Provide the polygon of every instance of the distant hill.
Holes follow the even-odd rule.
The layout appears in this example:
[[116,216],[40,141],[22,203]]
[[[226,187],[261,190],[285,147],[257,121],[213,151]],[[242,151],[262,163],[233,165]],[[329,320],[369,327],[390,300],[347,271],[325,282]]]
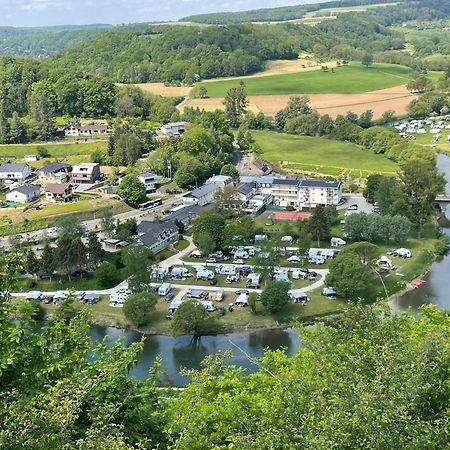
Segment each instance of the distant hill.
[[394,0],[341,0],[310,4],[306,4],[272,8],[268,8],[236,12],[225,12],[206,14],[194,15],[182,18],[180,22],[188,22],[212,24],[226,24],[237,23],[256,22],[285,21],[303,18],[305,14],[323,9],[342,7],[350,7],[379,4],[392,3]]
[[94,39],[106,30],[111,28],[111,25],[101,24],[95,24],[91,25],[81,26],[66,25],[62,26],[26,28],[0,27],[0,56],[16,56],[47,57],[67,49],[79,46]]

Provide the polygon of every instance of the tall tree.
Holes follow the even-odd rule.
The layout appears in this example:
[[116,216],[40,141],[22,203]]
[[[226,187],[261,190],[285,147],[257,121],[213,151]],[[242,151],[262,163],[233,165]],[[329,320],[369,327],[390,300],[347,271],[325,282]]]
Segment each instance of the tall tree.
[[37,259],[35,254],[32,249],[29,249],[26,256],[25,266],[25,270],[30,274],[35,274],[39,269],[39,262]]
[[9,134],[11,143],[19,144],[24,142],[26,139],[26,133],[25,128],[20,119],[18,113],[14,111],[11,121]]
[[104,253],[101,243],[99,242],[97,234],[93,232],[89,232],[89,238],[87,246],[88,260],[89,265],[92,269],[96,269],[102,261]]
[[213,250],[218,249],[222,249],[224,244],[224,232],[226,224],[224,216],[222,214],[214,212],[208,212],[203,214],[199,217],[193,222],[193,240],[195,245],[198,245],[199,238],[206,233],[215,240],[215,245]]
[[192,335],[194,339],[198,339],[203,335],[217,333],[218,329],[217,319],[209,313],[206,310],[199,302],[190,300],[188,301],[184,301],[177,309],[173,315],[173,318],[171,322],[171,331],[174,336],[183,335]]
[[0,144],[5,144],[9,143],[10,131],[9,123],[3,108],[1,108],[0,111]]
[[43,94],[33,95],[31,102],[31,112],[33,131],[37,139],[48,141],[52,136],[56,128],[55,121],[55,112],[48,98]]
[[220,173],[221,175],[230,176],[233,180],[234,182],[238,182],[240,176],[236,166],[231,163],[228,163],[223,165]]
[[117,192],[124,201],[131,206],[136,207],[147,199],[146,194],[146,190],[144,185],[138,178],[135,174],[129,174],[125,176],[120,184]]
[[413,160],[404,164],[400,173],[401,186],[403,201],[406,206],[405,214],[415,226],[420,237],[424,226],[431,217],[434,211],[435,199],[436,195],[444,190],[445,181],[442,175],[438,174],[436,168],[428,164],[418,161]]
[[129,286],[131,291],[135,293],[143,292],[149,288],[151,280],[150,274],[152,265],[155,263],[156,259],[154,254],[150,250],[143,246],[135,245],[129,245],[124,251],[122,257]]
[[326,208],[321,205],[317,205],[313,212],[312,216],[309,220],[308,227],[310,232],[313,237],[317,239],[317,246],[320,247],[320,240],[325,238],[329,235],[331,227],[331,223],[330,216],[327,212]]
[[262,291],[261,296],[261,302],[267,309],[271,313],[276,313],[282,310],[290,303],[290,299],[288,295],[288,292],[290,288],[290,284],[286,282],[273,281]]
[[139,327],[140,326],[148,324],[151,319],[153,311],[156,309],[157,299],[156,295],[150,292],[141,292],[130,296],[126,301],[123,307],[123,311],[126,318],[133,324]]
[[52,277],[57,265],[56,262],[56,257],[54,249],[47,243],[44,248],[41,256],[40,263],[40,268],[48,274],[51,279]]
[[241,119],[246,112],[248,105],[247,95],[246,93],[245,86],[241,81],[240,86],[229,89],[226,94],[224,101],[225,109],[227,115],[230,121],[231,127],[238,128],[241,122]]

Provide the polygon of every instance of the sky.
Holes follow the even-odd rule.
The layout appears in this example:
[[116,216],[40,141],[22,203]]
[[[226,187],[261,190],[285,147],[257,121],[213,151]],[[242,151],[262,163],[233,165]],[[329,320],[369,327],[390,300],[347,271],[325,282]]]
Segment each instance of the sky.
[[193,14],[223,11],[234,11],[261,8],[282,6],[305,3],[313,3],[319,1],[295,0],[0,0],[0,26],[41,26],[74,24],[74,25],[98,23],[118,24],[129,23],[174,20]]

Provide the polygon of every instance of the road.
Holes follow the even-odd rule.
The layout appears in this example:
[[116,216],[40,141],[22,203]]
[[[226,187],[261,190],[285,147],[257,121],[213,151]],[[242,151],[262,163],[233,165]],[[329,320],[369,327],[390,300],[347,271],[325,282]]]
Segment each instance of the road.
[[[153,219],[156,214],[159,214],[166,209],[170,208],[181,201],[181,195],[174,195],[167,200],[160,206],[148,211],[133,210],[113,216],[115,220],[119,220],[121,221],[134,218],[139,222],[143,220]],[[53,228],[47,228],[32,232],[22,233],[18,235],[12,235],[0,238],[0,245],[6,249],[10,247],[10,240],[20,236],[21,241],[25,241],[30,240],[35,241],[39,241],[49,238],[56,237],[56,230]],[[92,230],[100,228],[102,220],[101,218],[82,222],[82,225],[88,230]]]
[[[201,263],[187,262],[182,261],[182,258],[190,254],[196,248],[192,241],[192,237],[186,236],[186,238],[189,242],[189,246],[185,249],[161,262],[160,265],[164,267],[177,266],[194,266],[202,265]],[[215,292],[219,288],[224,290],[224,292],[229,292],[233,293],[244,288],[241,288],[212,286],[190,285],[171,283],[172,287],[179,291],[174,299],[181,300],[184,296],[188,289],[192,289],[211,292]],[[308,292],[324,286],[324,280],[329,271],[326,269],[315,269],[320,278],[309,286],[302,288],[302,292]],[[83,291],[88,294],[109,295],[116,293],[122,288],[127,288],[127,282],[123,281],[114,288],[102,290],[91,290]],[[22,292],[10,294],[14,297],[24,297],[27,292]],[[45,292],[46,295],[50,296],[54,296],[56,292]],[[260,293],[261,289],[249,289],[250,291]],[[221,263],[212,263],[208,266],[216,266]],[[157,286],[159,283],[152,283],[151,286]],[[292,270],[292,267],[288,268],[285,268]]]

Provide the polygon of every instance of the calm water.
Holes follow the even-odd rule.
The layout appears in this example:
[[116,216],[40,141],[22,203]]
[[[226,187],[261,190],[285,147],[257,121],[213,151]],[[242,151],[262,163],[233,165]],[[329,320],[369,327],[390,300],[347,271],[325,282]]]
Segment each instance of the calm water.
[[[246,355],[256,358],[261,357],[264,349],[277,349],[282,347],[286,348],[289,356],[293,355],[300,346],[300,339],[297,331],[293,329],[285,330],[261,330],[245,333],[237,333],[215,336],[205,336],[197,343],[192,343],[190,336],[183,336],[175,338],[168,336],[147,336],[144,345],[144,350],[140,356],[137,366],[131,371],[131,375],[140,379],[147,377],[150,368],[157,357],[161,357],[163,367],[167,374],[168,381],[179,386],[186,384],[187,378],[180,376],[180,368],[200,368],[201,361],[208,355],[227,350],[232,351],[233,356],[229,361],[230,363],[244,368],[248,374],[257,369],[256,365],[250,361]],[[105,336],[109,336],[111,344],[120,338],[124,338],[124,346],[141,340],[142,335],[136,332],[107,327],[94,326],[92,332],[93,338],[97,341],[102,340]]]
[[[197,343],[192,343],[190,337],[186,336],[175,338],[167,336],[147,336],[144,345],[144,349],[137,365],[130,374],[139,379],[145,378],[156,358],[160,356],[169,382],[179,386],[185,385],[188,380],[180,375],[180,368],[200,368],[202,360],[208,355],[227,350],[232,351],[233,355],[229,362],[245,369],[248,374],[254,371],[258,368],[249,358],[257,358],[262,356],[264,349],[271,349],[286,348],[288,355],[293,355],[301,345],[299,336],[297,331],[293,329],[285,330],[261,330],[253,332],[204,337]],[[395,311],[403,311],[409,308],[416,309],[426,303],[433,303],[444,309],[450,309],[449,277],[450,273],[450,254],[441,258],[433,264],[430,273],[425,277],[426,283],[421,287],[393,300],[390,304]],[[114,342],[120,338],[124,338],[124,346],[141,340],[142,335],[138,333],[109,327],[95,326],[92,331],[93,339],[101,341],[106,335],[110,337],[110,342]],[[439,154],[438,161],[438,167],[440,171],[445,173],[447,181],[447,193],[450,193],[450,158]],[[450,236],[450,221],[443,230]],[[446,214],[450,220],[450,211]]]

